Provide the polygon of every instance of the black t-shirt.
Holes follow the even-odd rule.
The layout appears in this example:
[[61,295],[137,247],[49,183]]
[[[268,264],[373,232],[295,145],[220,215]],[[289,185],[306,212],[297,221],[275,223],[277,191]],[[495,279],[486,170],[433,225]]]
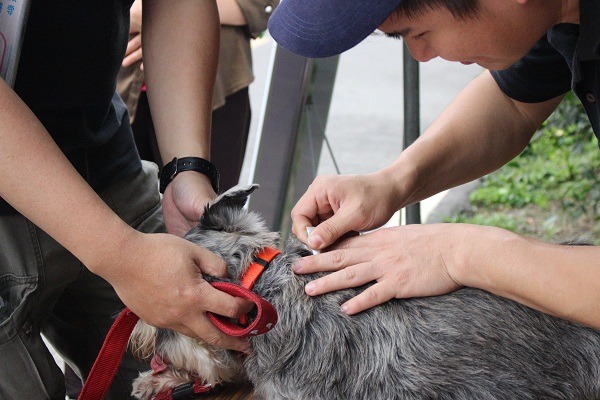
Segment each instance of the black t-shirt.
[[57,1],[33,0],[26,29],[15,86],[15,91],[34,112],[72,163],[95,190],[99,191],[139,169],[141,165],[133,139],[126,107],[116,93],[116,77],[121,65],[128,39],[129,23],[129,9],[133,0],[63,0]]
[[506,70],[491,72],[502,91],[515,100],[532,103],[545,101],[565,93],[572,89],[582,102],[587,113],[596,136],[600,139],[600,5],[597,0],[580,0],[580,24],[559,24],[551,28],[525,57]]

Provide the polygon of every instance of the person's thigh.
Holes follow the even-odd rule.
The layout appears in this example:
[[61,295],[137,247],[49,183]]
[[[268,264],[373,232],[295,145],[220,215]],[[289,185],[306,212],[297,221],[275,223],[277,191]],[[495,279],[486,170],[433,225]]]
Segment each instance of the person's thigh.
[[[59,351],[78,375],[85,379],[88,375],[106,335],[118,313],[125,307],[109,283],[83,267],[80,276],[66,287],[57,301],[50,317],[44,327],[44,334]],[[164,232],[157,182],[157,167],[150,163],[144,163],[143,170],[131,177],[120,182],[101,194],[106,203],[124,220],[133,227],[144,232]],[[120,399],[128,398],[131,391],[131,384],[140,371],[149,369],[148,365],[137,361],[128,353],[124,357],[107,398]]]
[[[45,235],[40,235],[40,230],[20,214],[0,216],[0,361],[0,399],[64,399],[65,393],[62,372],[44,343],[40,334],[41,328],[54,305],[58,294],[65,283],[76,279],[79,273],[76,262],[63,264],[66,268],[61,271],[46,269],[48,260],[57,255],[48,251],[45,241]],[[60,274],[62,283],[58,284],[54,278]]]

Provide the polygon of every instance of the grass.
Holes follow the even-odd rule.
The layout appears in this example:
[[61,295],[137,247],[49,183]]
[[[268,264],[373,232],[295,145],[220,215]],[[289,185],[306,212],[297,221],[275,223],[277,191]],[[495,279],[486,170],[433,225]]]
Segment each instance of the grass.
[[447,222],[461,222],[497,226],[528,236],[548,240],[559,240],[575,237],[586,237],[596,244],[600,244],[600,153],[597,141],[581,104],[571,92],[536,133],[532,140],[520,155],[498,170],[482,178],[482,185],[470,194],[471,204],[469,209],[449,218]]

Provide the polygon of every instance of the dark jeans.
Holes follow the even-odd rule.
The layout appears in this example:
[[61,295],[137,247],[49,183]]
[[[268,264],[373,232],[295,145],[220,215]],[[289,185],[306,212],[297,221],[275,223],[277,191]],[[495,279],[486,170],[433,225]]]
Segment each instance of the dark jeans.
[[[0,399],[65,399],[65,384],[63,374],[42,340],[42,332],[70,366],[83,378],[87,376],[114,318],[124,306],[109,283],[93,274],[77,259],[47,234],[21,215],[0,216],[0,295],[3,306],[0,310],[0,368]],[[126,222],[142,232],[164,232],[157,185],[157,170],[155,165],[144,162],[142,170],[101,193],[103,200]],[[130,355],[126,355],[109,393],[109,399],[125,399],[130,397],[132,380],[143,370],[148,370],[149,366],[135,361]]]

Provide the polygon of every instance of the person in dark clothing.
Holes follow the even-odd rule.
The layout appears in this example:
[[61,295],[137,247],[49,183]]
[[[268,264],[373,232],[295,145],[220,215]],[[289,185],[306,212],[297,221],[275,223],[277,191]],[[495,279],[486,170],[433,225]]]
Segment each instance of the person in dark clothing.
[[[567,246],[534,240],[499,228],[462,224],[411,225],[384,229],[338,241],[347,232],[372,230],[387,222],[395,211],[446,189],[477,178],[502,166],[522,151],[536,130],[558,105],[565,94],[572,89],[583,103],[597,137],[600,133],[600,24],[600,4],[593,0],[423,0],[347,1],[335,0],[285,0],[274,13],[269,22],[270,33],[279,44],[291,51],[310,57],[332,56],[353,47],[377,28],[388,36],[403,39],[416,60],[424,62],[437,57],[466,64],[476,63],[488,70],[468,85],[434,123],[388,167],[369,175],[318,177],[292,210],[293,232],[314,249],[328,250],[319,255],[303,258],[295,267],[295,272],[335,271],[306,285],[305,291],[311,296],[376,281],[362,294],[340,305],[343,313],[354,314],[393,298],[441,295],[465,286],[483,289],[547,313],[600,329],[600,270],[597,262],[600,252],[597,246]],[[307,226],[317,226],[308,237]]]
[[[0,398],[65,399],[64,377],[41,338],[42,333],[81,377],[86,377],[116,313],[126,305],[146,321],[223,347],[246,350],[246,343],[221,333],[206,319],[205,310],[236,318],[247,310],[249,304],[212,288],[202,278],[202,272],[224,277],[227,267],[219,257],[179,237],[195,225],[206,203],[214,198],[218,189],[217,174],[214,169],[184,171],[173,176],[163,174],[164,197],[160,203],[156,166],[141,162],[134,143],[125,105],[115,92],[116,80],[128,40],[130,1],[51,2],[32,0],[14,90],[0,80],[0,102],[4,114],[0,129],[0,165],[4,171],[0,178],[0,299],[0,356],[3,360]],[[174,158],[193,157],[209,165],[211,98],[217,61],[219,20],[215,1],[144,1],[144,14],[146,81],[162,159],[166,164]],[[143,366],[127,357],[108,397],[121,399],[129,397],[132,379]]]

